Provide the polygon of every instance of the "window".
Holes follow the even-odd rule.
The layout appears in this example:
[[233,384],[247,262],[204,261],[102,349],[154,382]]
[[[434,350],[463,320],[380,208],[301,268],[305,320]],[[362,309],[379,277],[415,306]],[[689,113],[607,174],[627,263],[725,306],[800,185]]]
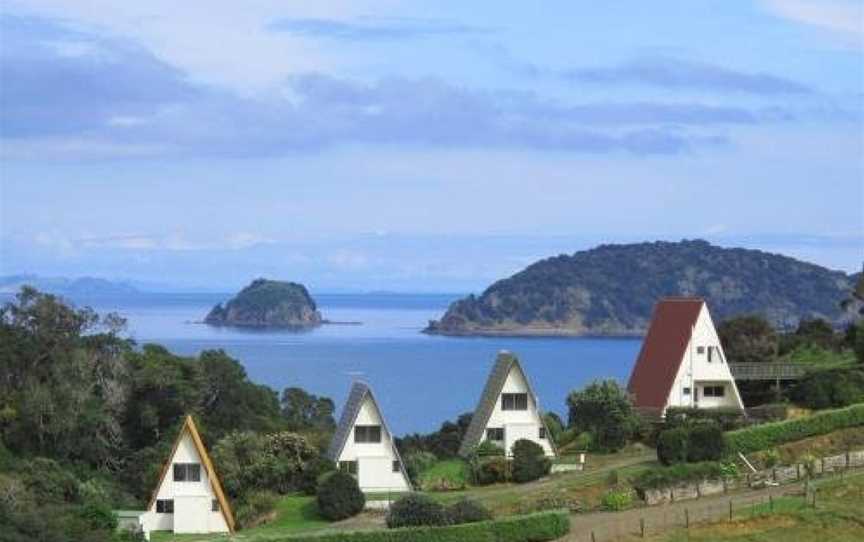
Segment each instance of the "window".
[[546,439],[546,428],[544,427],[540,427],[538,433],[539,440],[540,439]]
[[400,461],[396,460],[395,459],[392,463],[392,472],[397,473],[401,471],[401,465]]
[[709,346],[707,350],[707,355],[708,353],[707,360],[708,362],[712,362],[713,361],[713,357],[712,355],[715,347]]
[[486,433],[486,439],[490,441],[503,442],[504,440],[504,428],[487,428]]
[[219,512],[220,510],[220,505],[218,500],[216,499],[212,499],[211,504],[211,511],[214,512]]
[[703,386],[703,395],[706,397],[724,397],[725,393],[725,386],[720,385],[718,386]]
[[691,388],[689,387],[684,387],[683,390],[683,395],[690,395],[691,393]]
[[160,499],[156,501],[156,512],[162,514],[174,514],[174,501],[170,499],[166,500]]
[[697,354],[704,354],[705,352],[705,347],[703,346],[698,346],[697,349]]
[[501,395],[502,401],[502,410],[527,410],[528,408],[527,393],[505,393]]
[[339,470],[347,473],[353,475],[357,475],[358,471],[358,465],[357,461],[339,461]]
[[175,463],[173,466],[173,480],[179,482],[200,481],[201,472],[200,471],[200,464],[194,463]]
[[369,426],[357,425],[354,430],[354,439],[355,443],[381,443],[381,426],[377,425],[367,425]]

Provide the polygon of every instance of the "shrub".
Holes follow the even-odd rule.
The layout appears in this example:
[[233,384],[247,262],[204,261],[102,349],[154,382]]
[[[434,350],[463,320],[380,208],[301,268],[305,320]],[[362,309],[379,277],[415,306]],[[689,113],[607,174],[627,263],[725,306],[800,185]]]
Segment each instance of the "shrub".
[[413,484],[417,485],[420,475],[426,470],[433,466],[437,461],[437,457],[430,452],[424,451],[413,451],[403,457],[403,462],[407,473]]
[[319,480],[325,474],[335,470],[335,465],[333,461],[323,457],[319,457],[312,460],[305,465],[299,477],[298,482],[299,489],[306,495],[315,495],[317,490]]
[[496,456],[505,456],[504,449],[500,446],[491,441],[484,440],[475,448],[475,452],[479,457]]
[[236,518],[240,526],[244,528],[249,528],[267,521],[275,508],[277,497],[273,492],[267,491],[259,491],[246,494],[242,499],[237,509]]
[[668,429],[683,426],[690,426],[707,421],[711,421],[715,422],[721,426],[722,430],[727,431],[739,428],[746,424],[743,412],[736,408],[710,408],[710,409],[691,407],[669,407],[665,413],[663,428]]
[[708,479],[718,479],[727,475],[724,466],[717,462],[705,462],[701,463],[681,463],[665,467],[656,467],[644,471],[630,481],[634,487],[640,491],[675,485],[684,482],[696,481]]
[[85,504],[77,510],[78,517],[86,522],[89,527],[94,530],[102,530],[113,531],[117,528],[118,519],[107,504],[90,502]]
[[474,523],[436,527],[410,527],[387,530],[340,532],[321,535],[312,534],[290,537],[291,542],[545,542],[560,539],[570,531],[569,514],[565,511],[549,511]]
[[485,485],[502,482],[506,482],[510,480],[510,461],[503,457],[493,457],[479,460],[472,470],[473,482],[478,485]]
[[422,494],[412,493],[401,498],[392,504],[386,518],[387,528],[393,528],[413,526],[439,526],[446,525],[450,521],[443,505]]
[[620,511],[629,508],[632,504],[632,493],[628,489],[614,489],[606,492],[601,499],[601,505],[605,510],[614,511]]
[[791,391],[791,397],[797,404],[814,409],[819,409],[843,407],[860,402],[864,402],[864,370],[857,367],[848,368],[844,367],[812,372],[804,376]]
[[319,512],[324,518],[335,521],[351,517],[362,511],[365,505],[365,497],[359,487],[355,478],[351,475],[343,472],[336,471],[324,477],[317,491],[317,501]]
[[763,463],[766,468],[771,468],[779,464],[780,460],[780,452],[776,449],[772,449],[765,452],[763,456]]
[[610,487],[616,487],[619,483],[619,475],[617,470],[613,468],[609,473],[606,478],[606,485]]
[[745,454],[768,449],[787,442],[800,440],[807,437],[824,434],[844,428],[864,425],[864,403],[844,408],[820,412],[804,418],[763,424],[724,433],[725,451],[729,454],[741,453]]
[[657,452],[659,461],[664,465],[668,465],[686,462],[688,452],[687,448],[689,440],[689,430],[683,426],[663,431],[659,434],[657,441]]
[[691,462],[714,461],[719,460],[723,454],[723,433],[718,423],[712,421],[708,423],[701,423],[692,427],[689,431],[687,450],[687,461]]
[[467,523],[473,523],[492,519],[492,515],[490,511],[476,501],[468,499],[463,499],[447,507],[446,514],[449,524],[455,525]]
[[519,439],[513,446],[512,480],[518,483],[524,483],[538,479],[548,474],[551,468],[551,461],[545,457],[544,449],[538,444],[532,441],[525,439]]

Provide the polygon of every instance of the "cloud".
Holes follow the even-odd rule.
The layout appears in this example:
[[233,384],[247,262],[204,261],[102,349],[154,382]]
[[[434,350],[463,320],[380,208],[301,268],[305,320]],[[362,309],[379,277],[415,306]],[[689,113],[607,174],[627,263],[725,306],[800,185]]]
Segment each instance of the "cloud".
[[766,10],[779,17],[823,29],[839,37],[845,44],[860,48],[864,47],[864,4],[859,0],[760,0]]
[[313,18],[292,18],[280,19],[267,25],[267,29],[276,32],[286,32],[300,36],[349,41],[374,41],[399,40],[445,36],[472,35],[490,33],[491,29],[472,26],[446,20],[404,17],[359,17],[349,20],[344,20]]
[[640,85],[672,90],[691,90],[760,95],[804,95],[817,93],[812,87],[790,79],[766,73],[745,72],[708,63],[665,57],[637,58],[612,67],[574,67],[563,69],[556,69],[517,59],[502,45],[480,47],[481,51],[507,70],[521,76],[551,78],[570,83],[578,83],[605,86]]

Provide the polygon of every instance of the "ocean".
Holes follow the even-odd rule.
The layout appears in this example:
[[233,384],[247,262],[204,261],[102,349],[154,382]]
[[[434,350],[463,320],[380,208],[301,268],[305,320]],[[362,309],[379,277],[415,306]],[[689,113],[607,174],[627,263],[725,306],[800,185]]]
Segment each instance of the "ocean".
[[611,378],[625,384],[641,344],[640,338],[533,338],[428,336],[420,332],[430,319],[438,318],[458,295],[430,294],[318,294],[314,296],[324,317],[332,321],[362,322],[358,325],[325,325],[307,332],[259,331],[212,327],[199,323],[214,304],[230,298],[230,294],[150,294],[72,299],[77,305],[88,305],[100,312],[115,311],[128,319],[128,335],[139,343],[161,343],[177,354],[193,355],[207,349],[223,349],[242,363],[251,379],[280,391],[287,386],[299,386],[312,393],[333,398],[339,413],[353,379],[363,379],[371,385],[394,434],[434,431],[444,421],[474,409],[498,351],[507,349],[519,357],[539,396],[541,407],[566,418],[566,395],[593,380]]

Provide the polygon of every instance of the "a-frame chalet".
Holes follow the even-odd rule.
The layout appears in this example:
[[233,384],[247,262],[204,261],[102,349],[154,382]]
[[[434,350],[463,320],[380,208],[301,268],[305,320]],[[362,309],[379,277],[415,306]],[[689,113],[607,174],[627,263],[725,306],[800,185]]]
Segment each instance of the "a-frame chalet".
[[459,455],[466,456],[484,440],[488,440],[503,448],[508,456],[516,440],[525,439],[535,442],[543,448],[547,456],[557,456],[554,443],[544,421],[538,398],[527,376],[517,358],[507,351],[501,351],[498,355],[459,449]]
[[744,406],[705,301],[696,297],[671,297],[660,300],[655,307],[650,326],[628,384],[628,390],[633,398],[635,407],[643,414],[664,416],[667,407],[734,408],[743,410]]
[[327,453],[327,457],[336,463],[339,469],[356,476],[361,490],[365,492],[383,492],[387,491],[404,492],[412,489],[407,473],[380,407],[368,385],[362,382],[355,382],[352,386],[338,425]]

